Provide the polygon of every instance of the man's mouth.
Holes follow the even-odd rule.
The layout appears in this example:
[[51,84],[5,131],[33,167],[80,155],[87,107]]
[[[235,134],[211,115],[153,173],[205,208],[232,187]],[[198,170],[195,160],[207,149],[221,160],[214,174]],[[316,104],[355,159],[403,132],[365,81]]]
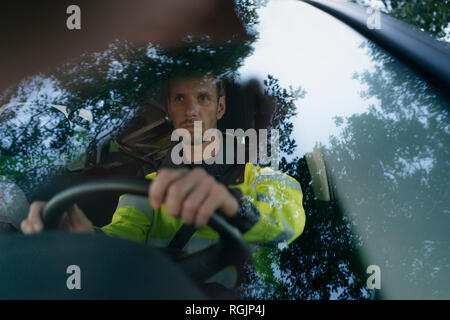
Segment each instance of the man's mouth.
[[187,122],[183,122],[181,125],[181,127],[186,128],[194,128],[194,121],[185,121]]

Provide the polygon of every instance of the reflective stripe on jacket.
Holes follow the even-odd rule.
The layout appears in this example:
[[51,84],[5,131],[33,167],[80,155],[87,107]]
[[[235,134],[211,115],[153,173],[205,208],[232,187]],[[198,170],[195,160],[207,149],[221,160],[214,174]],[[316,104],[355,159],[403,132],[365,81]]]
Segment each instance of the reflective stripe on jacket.
[[[242,203],[247,207],[246,214],[252,214],[253,226],[243,234],[244,239],[250,244],[253,251],[255,267],[257,271],[267,273],[267,260],[261,257],[262,247],[278,249],[284,248],[298,237],[303,231],[305,223],[305,212],[302,205],[303,196],[300,184],[293,178],[287,175],[269,168],[261,168],[248,162],[245,167],[244,179],[243,183],[233,186],[229,186],[230,189],[238,188],[242,195]],[[105,234],[119,237],[159,247],[166,247],[183,223],[180,219],[171,216],[166,212],[164,204],[159,210],[153,210],[150,206],[147,198],[128,194],[120,196],[118,206],[110,224],[100,228]],[[184,248],[185,252],[192,253],[212,245],[218,241],[218,234],[210,226],[206,226],[196,231]],[[217,273],[211,281],[216,281],[229,288],[234,285],[232,277],[218,277]],[[156,177],[156,171],[145,177],[152,180]],[[228,268],[221,272],[227,274]]]

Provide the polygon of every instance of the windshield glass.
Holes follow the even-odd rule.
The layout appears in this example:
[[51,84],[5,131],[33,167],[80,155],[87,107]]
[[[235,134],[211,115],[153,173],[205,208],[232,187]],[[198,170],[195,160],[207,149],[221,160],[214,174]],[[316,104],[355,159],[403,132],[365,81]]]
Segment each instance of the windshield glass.
[[[449,194],[449,103],[408,68],[376,45],[335,19],[306,4],[293,2],[272,2],[259,11],[261,19],[260,34],[253,55],[247,59],[240,70],[242,78],[256,77],[265,79],[268,93],[277,92],[286,101],[285,108],[292,112],[280,125],[292,141],[284,151],[285,156],[280,167],[298,178],[306,195],[305,205],[308,212],[305,232],[291,249],[282,253],[283,268],[277,270],[285,289],[276,292],[283,298],[358,299],[375,295],[385,298],[409,299],[449,298],[450,288],[446,280],[450,274],[448,250],[450,243],[448,237],[450,199]],[[369,291],[367,282],[376,269],[380,276],[380,287]],[[364,260],[354,261],[354,252],[359,252]]]
[[[16,230],[28,212],[24,202],[45,201],[66,188],[91,179],[106,177],[143,177],[158,169],[173,146],[171,138],[174,127],[167,111],[168,83],[178,75],[210,74],[222,81],[226,94],[227,112],[216,124],[223,133],[228,129],[265,129],[270,133],[257,139],[267,141],[271,159],[257,157],[260,167],[273,167],[298,181],[302,191],[301,203],[306,213],[306,224],[300,236],[287,246],[258,251],[266,277],[262,276],[249,264],[240,291],[241,297],[253,299],[367,299],[450,298],[450,288],[447,280],[450,276],[448,228],[449,224],[449,102],[406,66],[343,23],[311,6],[299,1],[236,1],[236,11],[247,37],[236,36],[220,42],[208,35],[187,36],[174,47],[154,43],[138,45],[122,40],[114,40],[105,51],[88,52],[49,71],[27,77],[0,93],[0,174],[3,193],[20,192],[20,197],[5,196],[0,222],[11,223]],[[81,201],[79,205],[95,226],[101,227],[110,223],[121,194],[117,193]]]

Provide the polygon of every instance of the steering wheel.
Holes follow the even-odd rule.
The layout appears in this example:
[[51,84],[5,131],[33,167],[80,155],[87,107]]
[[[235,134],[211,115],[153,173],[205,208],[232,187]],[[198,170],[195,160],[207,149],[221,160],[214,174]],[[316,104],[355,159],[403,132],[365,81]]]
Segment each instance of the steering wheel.
[[[251,258],[250,250],[248,245],[238,230],[227,222],[222,215],[215,212],[211,217],[208,224],[220,235],[218,243],[191,255],[174,258],[175,262],[195,281],[202,282],[206,280],[225,267],[231,265],[235,265],[237,270],[241,270],[244,262]],[[50,229],[56,229],[63,213],[69,206],[81,200],[102,194],[114,192],[129,193],[144,196],[148,196],[148,191],[151,181],[146,180],[128,179],[115,179],[100,179],[73,186],[55,195],[46,205],[43,211],[42,216],[45,228]]]

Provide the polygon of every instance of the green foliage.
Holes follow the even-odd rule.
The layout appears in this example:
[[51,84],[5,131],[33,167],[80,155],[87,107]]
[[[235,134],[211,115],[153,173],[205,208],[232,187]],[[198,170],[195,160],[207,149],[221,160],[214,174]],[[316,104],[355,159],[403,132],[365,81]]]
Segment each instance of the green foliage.
[[271,121],[271,127],[274,129],[278,129],[280,134],[279,139],[280,151],[290,155],[292,154],[296,147],[295,139],[290,138],[293,130],[293,125],[290,121],[293,117],[297,115],[297,108],[295,103],[298,99],[302,99],[306,96],[306,91],[300,87],[294,90],[290,85],[289,89],[283,88],[279,85],[279,80],[269,74],[264,82],[265,88],[264,93],[271,98],[275,108]]
[[[441,39],[450,37],[450,31],[445,29],[450,27],[450,0],[382,0],[382,11],[393,17],[405,22],[429,33],[435,36],[436,38]],[[351,0],[361,4],[367,4],[367,1],[361,0]]]
[[259,22],[259,17],[256,10],[263,6],[266,6],[269,0],[235,0],[237,14],[241,20],[247,27],[252,28],[256,26]]

